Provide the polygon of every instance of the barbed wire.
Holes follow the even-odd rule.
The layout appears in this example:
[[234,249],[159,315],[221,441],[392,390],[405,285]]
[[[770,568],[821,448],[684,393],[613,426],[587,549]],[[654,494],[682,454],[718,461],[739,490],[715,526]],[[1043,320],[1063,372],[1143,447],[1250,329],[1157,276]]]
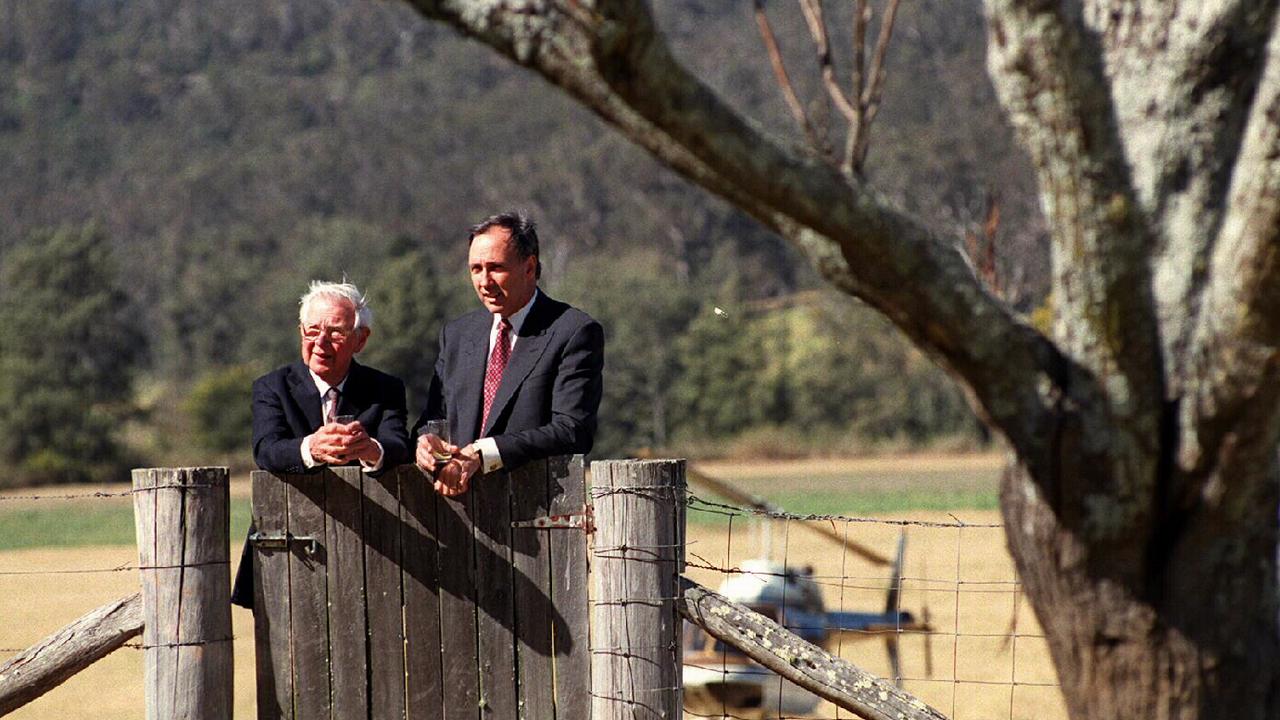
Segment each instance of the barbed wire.
[[[709,530],[712,538],[722,538],[723,550],[700,549],[694,522],[687,530],[685,568],[723,578],[748,577],[761,579],[761,587],[780,579],[772,601],[761,599],[759,605],[783,604],[773,619],[788,630],[806,637],[823,636],[835,656],[844,657],[845,639],[904,637],[948,640],[951,659],[949,677],[922,677],[920,673],[890,673],[890,681],[916,684],[918,688],[950,688],[950,693],[929,692],[930,701],[953,717],[964,712],[974,696],[958,692],[963,687],[1005,688],[1009,691],[1008,719],[1035,713],[1033,709],[1019,708],[1018,688],[1059,689],[1059,683],[1019,677],[1024,665],[1017,658],[1029,652],[1043,652],[1047,636],[1036,626],[1026,627],[1018,613],[1024,589],[1010,562],[1010,578],[991,577],[985,568],[980,577],[965,577],[974,570],[971,544],[985,542],[983,532],[1003,530],[1002,523],[967,522],[949,513],[950,521],[853,516],[817,513],[793,513],[765,507],[743,507],[686,493],[683,500],[689,519],[700,513],[727,519],[728,529]],[[896,563],[894,576],[851,571],[845,558],[858,553],[849,529],[858,525],[875,525],[954,535],[954,567],[944,579],[923,573],[905,573]],[[829,621],[817,620],[804,599],[794,600],[798,613],[788,620],[788,587],[801,578],[841,610],[860,606],[859,592],[890,593],[893,604],[866,613],[874,617],[882,611],[888,627],[841,627],[836,615]],[[809,555],[797,563],[790,528],[794,522],[830,524],[824,534],[840,547],[839,559]],[[974,597],[984,607],[1000,596],[1009,598],[1013,618],[1008,631],[966,625],[966,615],[978,606],[961,600]],[[953,598],[939,627],[937,618],[923,621],[913,606],[914,622],[926,623],[922,626],[903,626],[907,592],[925,600],[924,613],[929,614],[927,597],[941,594]],[[734,519],[751,518],[754,532],[762,532],[763,558],[782,558],[771,565],[744,565],[738,558],[752,557],[734,537],[741,531]],[[994,678],[984,663],[981,671],[971,673],[974,652],[995,653],[1008,675]],[[731,675],[725,664],[687,656],[684,665]],[[739,718],[728,705],[725,713],[685,712],[688,717]],[[775,687],[777,708],[768,699],[770,717],[784,717],[780,691]],[[761,666],[761,683],[784,682]],[[729,646],[717,640],[723,658]],[[805,718],[831,717],[812,713]],[[847,717],[837,708],[836,717]],[[771,532],[767,524],[778,523]]]
[[98,491],[78,493],[27,495],[0,495],[0,502],[17,501],[69,500],[74,499],[99,499],[131,496],[136,494],[166,489],[185,489],[222,488],[227,486],[207,483],[170,483],[161,485],[131,489],[116,492]]
[[811,522],[863,523],[907,527],[953,528],[998,529],[1005,527],[1000,523],[974,523],[966,522],[949,513],[952,522],[922,520],[860,517],[835,514],[797,514],[774,509],[748,508],[705,499],[691,492],[685,492],[685,506],[693,511],[727,515],[764,517],[776,520],[791,520]]

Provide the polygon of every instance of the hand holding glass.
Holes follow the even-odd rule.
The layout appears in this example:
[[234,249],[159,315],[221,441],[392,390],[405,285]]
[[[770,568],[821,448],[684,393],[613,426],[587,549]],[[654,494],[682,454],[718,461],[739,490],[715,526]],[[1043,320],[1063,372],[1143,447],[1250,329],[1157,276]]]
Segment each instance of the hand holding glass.
[[[435,436],[448,445],[452,444],[447,420],[441,419],[428,420],[424,426],[426,434]],[[443,449],[439,450],[432,450],[431,452],[437,463],[442,464],[449,461],[453,456],[452,452]]]

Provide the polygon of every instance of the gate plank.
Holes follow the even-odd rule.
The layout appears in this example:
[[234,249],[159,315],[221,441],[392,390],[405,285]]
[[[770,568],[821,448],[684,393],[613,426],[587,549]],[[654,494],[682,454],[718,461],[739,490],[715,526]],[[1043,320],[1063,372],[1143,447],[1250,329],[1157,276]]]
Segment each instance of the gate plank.
[[[585,533],[569,531],[553,532],[550,539],[552,587],[551,599],[558,617],[557,626],[566,628],[567,632],[555,634],[553,657],[556,697],[555,717],[559,720],[584,720],[591,717],[591,659],[589,635],[588,576],[587,543]],[[588,498],[582,455],[569,458],[555,458],[549,462],[550,514],[580,513]]]
[[436,496],[429,478],[415,467],[406,465],[399,468],[403,598],[404,606],[406,678],[406,717],[414,719],[427,719],[440,717],[442,711],[440,610]]
[[403,720],[405,716],[405,675],[403,622],[400,579],[401,547],[399,507],[399,472],[393,469],[377,477],[366,475],[363,482],[364,492],[363,516],[365,547],[365,575],[368,618],[369,707],[371,720]]
[[[292,697],[293,693],[292,656],[290,641],[290,616],[288,587],[289,555],[286,551],[257,548],[252,548],[247,558],[252,568],[239,570],[253,572],[255,644],[257,691],[257,717],[261,720],[276,720],[293,716]],[[286,484],[269,473],[258,470],[251,473],[253,525],[260,534],[283,535],[287,530]]]
[[513,570],[511,554],[511,473],[498,472],[479,477],[468,494],[473,495],[475,537],[477,625],[481,703],[485,718],[518,718],[516,692],[516,665],[514,641]]
[[[305,542],[291,542],[288,551],[288,583],[287,590],[291,611],[292,672],[294,676],[293,703],[296,720],[317,720],[330,717],[331,711],[328,605],[328,556],[330,544],[326,538],[327,519],[326,514],[327,477],[326,473],[282,476],[288,508],[288,533],[294,537],[310,537],[316,540],[315,553],[309,552],[311,546]],[[280,596],[287,596],[282,586]]]
[[476,720],[479,716],[478,674],[473,544],[470,504],[476,493],[469,492],[457,498],[437,497],[440,582],[440,618],[442,657],[443,707],[439,717],[445,720]]
[[[548,531],[531,528],[512,528],[512,550],[515,584],[514,588],[517,637],[518,694],[519,716],[522,720],[547,720],[555,717],[553,685],[552,646],[552,627],[550,538]],[[548,481],[549,464],[554,465],[557,461],[529,463],[512,473],[512,519],[529,520],[548,513],[549,502]]]
[[329,602],[328,617],[330,632],[329,642],[334,718],[367,718],[369,711],[365,590],[364,573],[363,502],[362,483],[365,475],[359,467],[338,467],[324,473],[327,483],[325,508],[330,520],[326,529]]

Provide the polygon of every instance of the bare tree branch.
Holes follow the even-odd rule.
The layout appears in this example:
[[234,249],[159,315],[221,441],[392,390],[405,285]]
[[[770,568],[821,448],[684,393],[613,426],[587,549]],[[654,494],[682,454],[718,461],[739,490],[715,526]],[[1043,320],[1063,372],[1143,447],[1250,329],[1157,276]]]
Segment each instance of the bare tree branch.
[[[853,64],[851,76],[851,96],[861,99],[865,82],[865,68],[866,36],[871,16],[871,9],[868,0],[856,0],[853,21]],[[857,111],[856,116],[848,129],[842,166],[848,174],[853,174],[856,168],[861,166],[861,162],[855,162],[863,124],[862,117],[862,106],[860,101],[856,107]]]
[[794,87],[785,68],[784,60],[764,8],[764,0],[753,0],[754,14],[759,31],[768,53],[775,77],[782,91],[787,105],[793,117],[801,128],[810,146],[820,154],[825,154],[823,144],[818,137],[802,105],[795,92]]
[[[1180,465],[1193,477],[1205,478],[1215,469],[1210,464],[1227,438],[1247,433],[1261,433],[1264,441],[1255,444],[1263,448],[1273,448],[1278,434],[1277,415],[1280,411],[1280,236],[1280,47],[1271,43],[1267,66],[1252,108],[1229,195],[1226,215],[1214,251],[1194,342],[1193,374],[1188,383],[1196,392],[1184,401]],[[1193,486],[1186,492],[1195,493],[1198,486]]]
[[816,159],[797,156],[778,145],[737,114],[673,58],[655,28],[645,3],[635,0],[601,0],[592,18],[571,17],[552,8],[535,11],[498,4],[481,14],[463,0],[414,0],[413,6],[428,17],[443,20],[536,71],[571,94],[654,155],[694,181],[723,196],[791,241],[829,282],[877,307],[910,337],[973,388],[979,407],[1011,440],[1032,467],[1047,465],[1046,437],[1051,420],[1053,388],[1070,383],[1081,393],[1088,379],[1067,380],[1075,372],[1055,347],[982,287],[954,240],[942,240],[863,186]]
[[[1155,239],[1133,195],[1123,144],[1112,121],[1114,112],[1093,36],[1059,5],[1031,0],[986,0],[990,22],[989,68],[998,92],[1037,170],[1045,213],[1053,230],[1055,334],[1071,356],[1079,358],[1107,385],[1113,408],[1138,456],[1158,444],[1164,411],[1163,365],[1147,254]],[[1128,468],[1133,499],[1144,497],[1154,490],[1155,467],[1139,464]]]
[[859,96],[859,105],[862,110],[853,154],[850,159],[852,167],[861,168],[864,162],[869,145],[869,130],[878,112],[882,96],[885,77],[884,65],[894,26],[899,0],[889,0],[880,25],[880,30],[871,65],[870,81]]
[[[1252,100],[1262,71],[1276,0],[1216,0],[1212,2],[1118,3],[1111,0],[1095,0],[1087,5],[1086,20],[1101,46],[1112,87],[1115,121],[1126,140],[1126,155],[1139,204],[1158,231],[1151,253],[1170,398],[1195,392],[1195,378],[1186,370],[1204,286],[1209,280],[1210,255],[1228,204],[1228,190]],[[1134,30],[1139,22],[1155,30],[1141,35]]]
[[839,85],[835,75],[827,30],[822,7],[821,0],[798,0],[804,17],[815,43],[821,75],[824,86],[834,105],[846,119],[850,123],[856,122],[858,111]]

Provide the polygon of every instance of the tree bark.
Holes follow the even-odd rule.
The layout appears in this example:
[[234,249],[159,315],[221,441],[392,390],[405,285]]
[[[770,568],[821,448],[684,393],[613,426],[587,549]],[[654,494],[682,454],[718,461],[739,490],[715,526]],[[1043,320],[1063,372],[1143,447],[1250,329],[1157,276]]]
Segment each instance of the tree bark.
[[907,692],[798,637],[777,623],[682,576],[681,583],[682,594],[677,606],[683,616],[717,638],[733,645],[763,666],[803,688],[867,720],[946,720],[943,714]]
[[1018,456],[1001,489],[1010,547],[1049,642],[1073,717],[1280,718],[1280,654],[1276,562],[1280,427],[1280,61],[1277,0],[986,0],[989,24],[988,68],[1005,110],[1033,160],[1052,239],[1052,331],[1033,329],[977,279],[954,238],[938,236],[882,198],[868,185],[772,138],[734,111],[672,57],[643,0],[407,0],[424,15],[450,24],[548,79],[675,170],[738,206],[787,238],[828,282],[878,309],[969,389],[976,412],[1006,438]]
[[142,595],[136,594],[101,606],[0,665],[0,715],[5,715],[45,694],[88,666],[120,647],[143,631]]

